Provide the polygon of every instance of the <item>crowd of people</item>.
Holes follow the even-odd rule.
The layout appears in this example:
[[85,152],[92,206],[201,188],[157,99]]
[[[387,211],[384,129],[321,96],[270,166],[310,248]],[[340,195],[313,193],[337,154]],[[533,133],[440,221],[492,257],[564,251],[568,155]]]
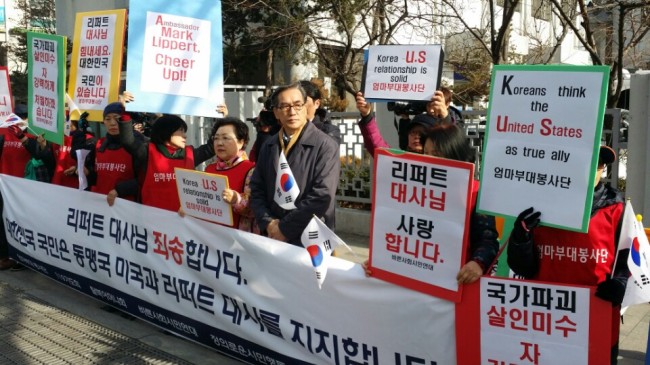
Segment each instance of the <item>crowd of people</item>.
[[[183,214],[177,192],[174,167],[194,169],[203,162],[212,160],[204,172],[228,176],[229,186],[219,197],[233,207],[233,227],[299,246],[301,234],[313,216],[320,217],[331,230],[335,228],[335,199],[340,173],[339,146],[342,139],[338,127],[332,123],[328,112],[321,107],[322,97],[318,88],[310,82],[305,81],[277,88],[268,100],[260,117],[265,119],[258,129],[258,137],[249,155],[245,151],[250,141],[248,125],[236,117],[228,116],[225,105],[218,108],[226,117],[216,119],[207,142],[197,147],[186,144],[187,123],[176,115],[159,115],[144,135],[143,124],[133,120],[124,107],[133,97],[125,92],[120,100],[106,105],[103,114],[104,136],[99,137],[88,132],[85,118],[72,122],[70,136],[66,136],[61,146],[45,141],[42,136],[27,134],[17,125],[0,129],[0,173],[42,181],[78,189],[80,173],[85,177],[90,191],[106,195],[107,203],[112,206],[116,199],[125,199]],[[612,303],[613,323],[612,364],[616,363],[618,331],[618,315],[629,272],[624,264],[628,260],[619,256],[617,268],[613,268],[623,208],[620,193],[596,179],[594,186],[594,199],[589,232],[579,233],[546,227],[537,227],[542,213],[529,208],[516,219],[508,247],[508,263],[515,273],[524,277],[560,283],[597,286],[596,296]],[[425,112],[410,119],[400,116],[400,147],[410,152],[469,162],[473,162],[473,154],[463,129],[461,116],[450,107],[450,90],[438,90],[426,105]],[[457,280],[461,285],[474,283],[489,270],[496,259],[499,247],[495,218],[475,211],[479,182],[474,180],[471,218],[469,224],[468,260],[458,271]],[[608,259],[596,265],[573,265],[540,255],[541,247],[550,246],[606,249]],[[371,155],[378,148],[389,148],[378,128],[372,106],[359,91],[356,95],[356,106],[360,113],[359,125],[366,148]],[[285,158],[293,176],[282,183],[297,186],[299,193],[289,206],[278,202],[279,180],[279,158]],[[0,222],[0,270],[22,268],[9,258],[4,222]],[[604,146],[600,151],[599,170],[615,161],[616,153]],[[78,150],[88,151],[82,165],[76,162]],[[26,110],[17,109],[16,114],[26,120]],[[365,264],[367,274],[373,271]]]

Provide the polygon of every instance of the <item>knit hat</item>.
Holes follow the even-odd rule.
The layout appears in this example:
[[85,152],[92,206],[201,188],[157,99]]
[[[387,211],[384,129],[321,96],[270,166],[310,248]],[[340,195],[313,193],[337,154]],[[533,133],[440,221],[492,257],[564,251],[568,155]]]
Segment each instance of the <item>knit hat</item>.
[[163,115],[155,121],[152,126],[151,133],[151,141],[158,144],[163,144],[168,141],[171,137],[173,133],[180,129],[187,131],[187,125],[185,121],[179,117],[175,115]]
[[114,102],[109,104],[105,107],[105,108],[103,112],[103,117],[106,117],[106,115],[112,113],[120,115],[120,116],[125,112],[124,107],[121,102]]
[[409,130],[418,125],[421,125],[428,129],[437,125],[437,119],[427,114],[417,114],[419,115],[415,115],[411,121],[408,126],[408,130]]
[[14,114],[15,114],[20,117],[20,118],[25,119],[28,117],[28,109],[26,105],[24,104],[16,104],[14,110]]

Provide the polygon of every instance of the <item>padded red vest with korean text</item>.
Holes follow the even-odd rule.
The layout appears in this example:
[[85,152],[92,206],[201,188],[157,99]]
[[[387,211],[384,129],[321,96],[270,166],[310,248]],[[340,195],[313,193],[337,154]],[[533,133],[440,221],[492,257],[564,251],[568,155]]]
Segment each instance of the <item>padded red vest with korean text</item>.
[[176,212],[180,207],[180,200],[178,194],[174,169],[175,167],[190,169],[194,169],[194,162],[193,147],[188,145],[185,149],[185,159],[171,159],[164,156],[156,147],[155,143],[149,143],[148,148],[148,158],[146,172],[141,190],[142,204]]
[[594,216],[590,220],[588,233],[582,233],[547,227],[539,227],[535,229],[534,236],[537,252],[540,258],[540,265],[537,280],[571,284],[594,286],[605,280],[606,274],[611,274],[616,252],[616,230],[624,208],[622,203],[618,203],[597,210]]
[[[612,273],[616,252],[616,230],[623,213],[624,207],[622,203],[617,203],[597,210],[596,214],[591,218],[588,233],[574,232],[547,227],[539,227],[534,230],[534,237],[537,253],[541,257],[539,272],[535,279],[559,283],[595,286],[606,279],[606,275]],[[612,347],[618,341],[620,328],[620,306],[612,307],[611,330]]]
[[[119,182],[130,180],[135,178],[132,156],[123,148],[115,149],[110,149],[106,148],[102,152],[100,148],[106,139],[105,137],[97,141],[96,147],[95,168],[97,177],[95,185],[91,187],[91,191],[107,195]],[[130,196],[125,197],[121,197],[129,200],[134,201],[136,197]]]
[[0,157],[0,171],[1,173],[17,177],[25,177],[25,167],[27,163],[31,158],[30,153],[26,150],[21,142],[6,128],[0,128],[0,134],[4,135],[4,143],[2,146],[2,151]]
[[72,136],[64,136],[63,144],[62,146],[54,145],[55,167],[54,173],[52,179],[52,183],[57,185],[69,187],[77,189],[79,186],[79,178],[77,174],[67,175],[63,174],[65,170],[73,166],[77,166],[77,161],[71,157],[71,152]]
[[[241,194],[243,193],[246,177],[251,168],[255,167],[255,163],[249,160],[245,160],[230,168],[222,170],[216,170],[216,164],[212,164],[206,167],[205,172],[227,176],[228,180],[228,184],[229,188],[236,191]],[[239,225],[240,215],[233,211],[233,223],[232,227],[237,228]]]

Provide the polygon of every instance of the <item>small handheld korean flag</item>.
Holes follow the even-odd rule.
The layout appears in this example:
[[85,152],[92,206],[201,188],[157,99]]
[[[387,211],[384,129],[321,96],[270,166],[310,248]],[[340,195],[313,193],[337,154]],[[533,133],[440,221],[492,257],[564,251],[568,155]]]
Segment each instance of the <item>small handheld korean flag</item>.
[[625,296],[622,303],[622,307],[626,307],[631,305],[650,302],[650,246],[639,216],[635,216],[631,203],[628,201],[626,204],[619,243],[619,252],[625,249],[629,249],[629,254],[627,264],[632,276],[628,279]]
[[[4,121],[0,123],[0,128],[7,128],[13,125],[18,124],[23,122],[23,119],[13,113],[10,113]],[[23,126],[20,127],[24,130]]]
[[306,227],[301,236],[301,242],[309,254],[314,267],[319,288],[321,288],[327,272],[328,263],[332,253],[336,247],[340,245],[344,246],[350,250],[348,246],[318,218],[314,216]]
[[300,190],[294,178],[293,174],[287,161],[283,151],[282,150],[278,161],[276,182],[274,200],[280,207],[286,210],[291,210],[296,209],[295,202],[300,192]]

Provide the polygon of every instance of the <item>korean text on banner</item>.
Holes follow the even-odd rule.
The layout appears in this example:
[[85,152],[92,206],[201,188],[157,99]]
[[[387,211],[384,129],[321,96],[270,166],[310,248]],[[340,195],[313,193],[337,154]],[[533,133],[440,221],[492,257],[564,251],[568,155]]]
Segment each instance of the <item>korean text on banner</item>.
[[65,53],[66,49],[66,37],[39,33],[27,32],[28,60],[28,96],[29,126],[36,134],[44,134],[44,139],[62,146],[65,120],[64,103],[65,99],[66,61]]
[[402,100],[430,100],[440,85],[444,54],[441,45],[377,45],[369,47],[364,68],[364,79],[362,83],[365,99]]
[[76,13],[74,40],[70,69],[70,81],[68,87],[68,93],[81,110],[89,112],[89,121],[101,121],[103,117],[103,110],[109,103],[118,99],[125,33],[126,19],[126,10],[122,9],[116,10]]
[[493,69],[488,123],[487,123],[481,173],[481,187],[478,204],[479,210],[488,214],[515,217],[522,211],[531,206],[542,213],[542,224],[575,231],[586,232],[588,227],[606,98],[609,70],[607,66],[543,66],[499,65]]
[[[251,364],[343,364],[347,363],[394,364],[420,363],[455,364],[454,319],[454,303],[384,282],[366,278],[360,265],[334,257],[330,259],[326,284],[319,290],[313,279],[313,266],[304,248],[190,217],[180,218],[177,213],[141,205],[119,198],[112,207],[108,206],[103,195],[7,176],[0,174],[0,192],[5,201],[4,213],[11,256],[28,267],[90,296],[179,335]],[[400,341],[395,341],[395,333],[400,333]]]
[[221,199],[221,195],[224,190],[228,188],[228,180],[226,176],[179,168],[175,168],[176,180],[181,206],[185,213],[194,217],[229,226],[233,226],[232,206]]
[[127,77],[127,89],[134,94],[135,100],[127,105],[128,110],[217,117],[216,107],[223,98],[223,63],[222,46],[221,1],[203,0],[187,2],[171,2],[167,0],[131,0],[129,10],[129,46],[127,55],[129,70]]
[[0,69],[0,120],[8,117],[14,110],[13,101],[9,76],[7,67],[3,65]]
[[460,301],[461,291],[455,276],[465,262],[473,180],[473,164],[429,156],[410,154],[393,155],[388,150],[378,149],[375,158],[375,177],[381,171],[382,179],[375,179],[373,189],[373,205],[369,263],[372,268],[373,276],[385,280],[452,301]]
[[[482,277],[479,282],[470,285],[464,292],[463,301],[457,308],[457,340],[462,340],[465,345],[463,349],[458,348],[458,364],[504,364],[517,363],[546,364],[600,365],[609,364],[610,347],[611,305],[593,295],[594,288],[556,284],[544,282],[488,277]],[[478,313],[474,303],[480,301]]]

